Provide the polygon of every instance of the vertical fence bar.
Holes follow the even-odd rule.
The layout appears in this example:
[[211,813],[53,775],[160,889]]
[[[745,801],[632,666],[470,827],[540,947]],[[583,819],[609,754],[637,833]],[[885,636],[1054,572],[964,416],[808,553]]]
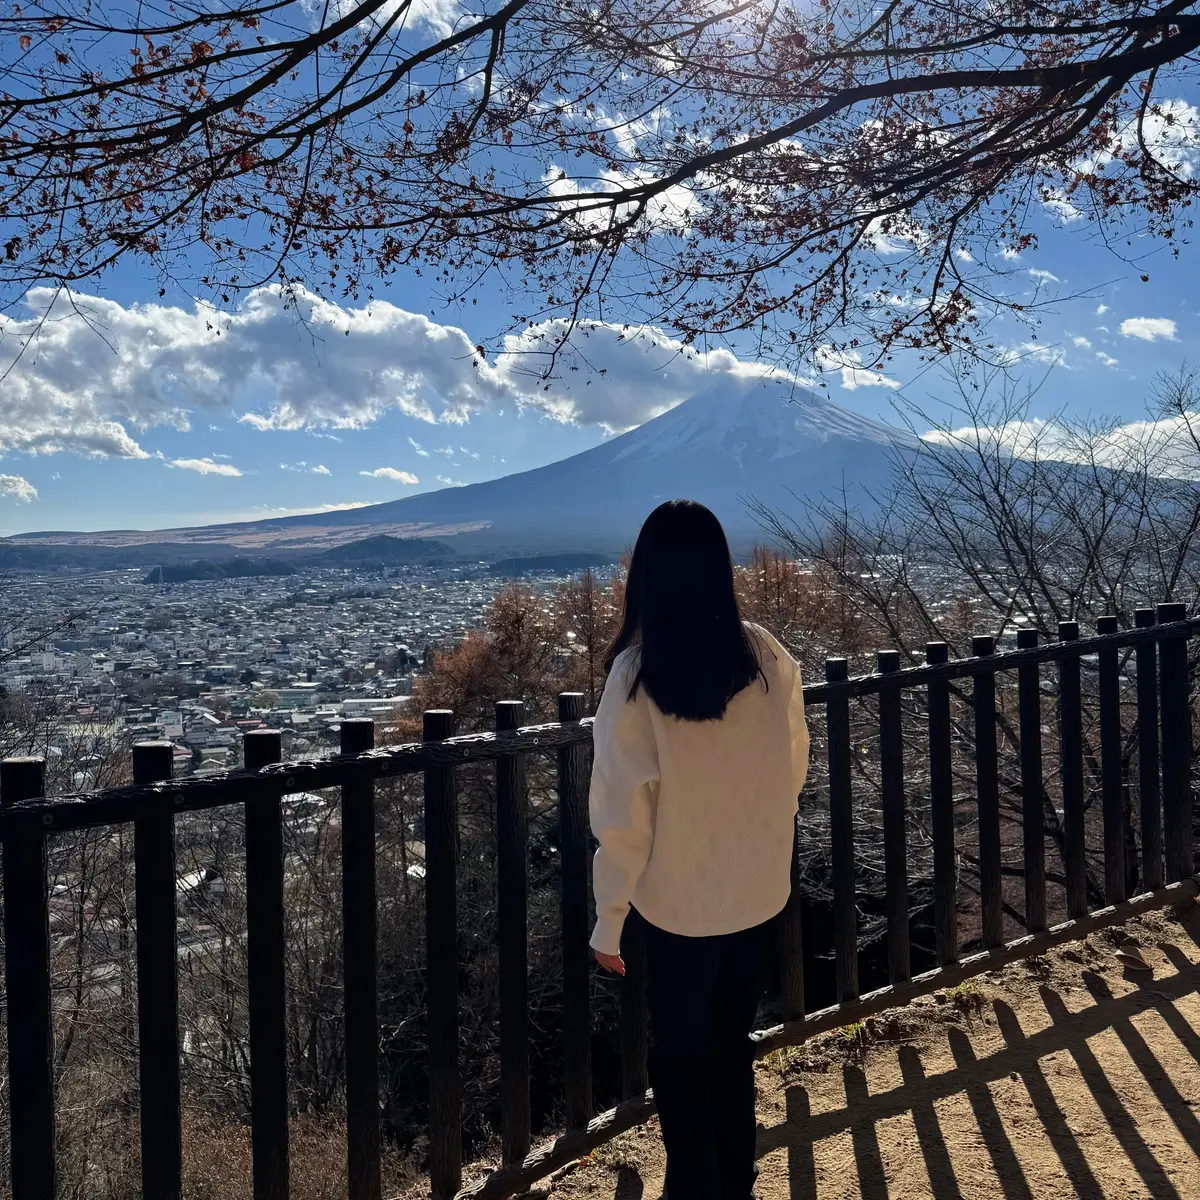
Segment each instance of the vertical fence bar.
[[[1163,887],[1163,848],[1161,796],[1159,770],[1159,734],[1157,664],[1157,644],[1151,640],[1138,645],[1135,653],[1138,732],[1138,777],[1144,888],[1147,892]],[[1153,627],[1156,622],[1155,609],[1140,608],[1135,611],[1135,625],[1139,628]]]
[[[829,699],[826,705],[827,718],[831,849],[831,862],[833,878],[833,928],[835,948],[835,968],[838,1003],[844,1003],[858,998],[857,921],[856,908],[849,707],[848,697],[842,696]],[[848,662],[843,658],[826,659],[826,681],[833,683],[848,679]]]
[[[1030,934],[1047,928],[1045,877],[1042,740],[1042,721],[1039,668],[1036,663],[1018,668],[1019,720],[1026,928]],[[1017,636],[1018,649],[1032,649],[1038,645],[1039,635],[1035,629],[1021,629]]]
[[[1098,654],[1098,678],[1102,811],[1104,836],[1105,900],[1109,905],[1123,901],[1126,895],[1124,799],[1123,795],[1119,665],[1118,650],[1114,647],[1101,650]],[[1102,616],[1097,620],[1097,633],[1102,635],[1119,633],[1119,624],[1116,616]]]
[[[462,1096],[459,1069],[459,1039],[456,870],[458,849],[456,769],[452,766],[428,767],[424,773],[426,876],[427,1023],[430,1103],[429,1158],[432,1193],[436,1200],[449,1200],[462,1186]],[[423,718],[423,739],[427,742],[444,740],[453,733],[455,718],[450,710],[427,710]]]
[[[1164,842],[1167,882],[1176,882],[1193,872],[1191,769],[1191,728],[1189,707],[1188,646],[1186,633],[1178,633],[1161,640],[1159,654],[1162,748],[1161,757]],[[1187,617],[1186,605],[1179,603],[1160,604],[1157,609],[1158,625],[1182,621]]]
[[[1059,661],[1059,710],[1060,778],[1063,813],[1064,859],[1068,916],[1073,919],[1087,914],[1085,820],[1083,789],[1083,753],[1080,660],[1078,655],[1070,654]],[[1077,641],[1079,637],[1079,627],[1076,621],[1061,621],[1058,625],[1059,642]]]
[[[177,967],[175,838],[170,794],[163,793],[160,812],[134,822],[136,944],[142,1195],[146,1200],[178,1200],[182,1190],[180,1062]],[[174,746],[170,741],[137,742],[132,751],[133,783],[145,784],[172,778]]]
[[793,824],[793,840],[791,858],[791,889],[783,914],[780,933],[780,967],[781,999],[786,1019],[795,1020],[802,1018],[805,1012],[802,907],[802,895],[800,885],[799,839],[799,813]]
[[[345,1048],[348,1200],[380,1200],[382,1192],[378,1062],[376,849],[375,842],[375,781],[364,779],[341,785],[342,836],[341,841],[344,999],[343,1010]],[[371,719],[349,719],[340,724],[340,754],[348,756],[364,753],[374,748],[375,728]]]
[[[888,935],[889,983],[894,984],[908,980],[911,974],[908,892],[901,698],[899,687],[886,687],[879,694],[879,726],[885,878],[885,901]],[[900,669],[900,651],[891,650],[877,652],[877,672],[890,675]]]
[[[42,834],[13,834],[3,840],[4,934],[7,1005],[11,1186],[13,1200],[52,1200],[56,1193],[55,1125],[46,844]],[[44,758],[18,757],[0,761],[0,803],[5,807],[44,795]]]
[[621,952],[626,971],[621,987],[620,1034],[623,1099],[643,1095],[649,1086],[648,1073],[648,1041],[646,987],[646,961],[644,935],[640,922],[631,914],[622,931]]
[[[288,1094],[287,1079],[282,820],[280,800],[272,792],[245,805],[246,888],[248,945],[247,949],[253,1179],[253,1200],[287,1200],[289,1193]],[[250,771],[282,760],[281,734],[276,730],[258,730],[245,734],[244,763]]]
[[[951,755],[950,693],[948,682],[935,680],[929,683],[927,693],[931,816],[933,847],[935,940],[938,965],[944,966],[956,961],[958,954],[957,918],[957,884]],[[947,663],[949,646],[943,642],[930,642],[926,648],[926,663],[932,665]]]
[[[502,1158],[505,1165],[521,1161],[530,1148],[531,1138],[527,941],[527,812],[525,755],[508,753],[496,755],[498,935]],[[496,733],[516,731],[523,722],[524,706],[521,701],[499,701],[494,709]]]
[[[1003,919],[997,747],[996,732],[995,674],[993,669],[985,669],[973,674],[973,703],[975,742],[980,882],[983,945],[988,949],[1003,943]],[[972,638],[972,656],[985,658],[995,653],[994,637],[982,635]]]
[[[578,741],[557,751],[560,827],[562,946],[563,964],[563,1018],[566,1119],[568,1128],[583,1128],[592,1115],[590,1002],[591,952],[588,945],[588,819],[586,797],[586,747]],[[559,721],[566,723],[578,723],[584,712],[583,693],[561,693],[558,704]]]

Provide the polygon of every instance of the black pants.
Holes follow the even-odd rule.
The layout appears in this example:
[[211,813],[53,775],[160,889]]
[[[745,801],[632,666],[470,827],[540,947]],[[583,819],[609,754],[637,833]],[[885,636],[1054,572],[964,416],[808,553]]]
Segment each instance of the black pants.
[[752,1045],[749,1040],[766,977],[772,921],[728,935],[686,938],[655,927],[635,912],[629,915],[645,939],[650,1035],[649,1075],[655,1096],[667,1158],[666,1200],[751,1200],[755,1177],[756,1119]]

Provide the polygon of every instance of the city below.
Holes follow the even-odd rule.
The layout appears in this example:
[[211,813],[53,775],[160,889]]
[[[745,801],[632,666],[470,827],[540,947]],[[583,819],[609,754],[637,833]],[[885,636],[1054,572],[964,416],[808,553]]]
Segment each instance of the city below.
[[323,569],[278,576],[147,584],[144,570],[11,574],[4,583],[7,615],[0,637],[0,693],[9,704],[31,704],[54,714],[45,730],[50,755],[77,764],[68,786],[83,791],[98,784],[88,766],[141,739],[168,739],[175,745],[175,774],[205,774],[240,766],[243,734],[264,727],[281,729],[288,758],[331,752],[343,718],[366,717],[392,724],[410,699],[415,675],[429,669],[435,650],[452,646],[477,624],[502,578],[486,562],[467,565],[416,565],[374,572]]

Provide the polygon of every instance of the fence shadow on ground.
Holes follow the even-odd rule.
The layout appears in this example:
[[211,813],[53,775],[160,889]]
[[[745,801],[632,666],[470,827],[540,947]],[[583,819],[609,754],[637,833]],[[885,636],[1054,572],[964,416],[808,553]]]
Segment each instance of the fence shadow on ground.
[[[1031,989],[1019,1012],[996,997],[967,1028],[952,1025],[915,1045],[882,1049],[870,1072],[849,1061],[831,1068],[828,1076],[784,1083],[784,1120],[760,1130],[761,1196],[808,1200],[831,1196],[881,1200],[926,1196],[947,1200],[992,1196],[1015,1200],[1074,1194],[1084,1200],[1143,1194],[1158,1200],[1184,1200],[1200,1190],[1200,964],[1168,939],[1158,944],[1160,971],[1110,975],[1089,968],[1077,972],[1068,988],[1059,979]],[[1176,928],[1200,953],[1200,913],[1192,910]]]

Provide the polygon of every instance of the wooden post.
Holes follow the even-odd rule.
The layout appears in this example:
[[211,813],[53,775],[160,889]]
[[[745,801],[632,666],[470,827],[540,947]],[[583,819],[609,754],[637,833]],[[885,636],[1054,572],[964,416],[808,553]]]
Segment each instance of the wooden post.
[[[567,1128],[583,1128],[592,1115],[590,1031],[590,990],[592,953],[589,946],[588,835],[585,748],[580,742],[557,750],[562,888],[563,1020]],[[577,723],[584,713],[583,693],[564,693],[559,696],[558,715],[562,723]]]
[[[1124,804],[1122,780],[1122,740],[1120,714],[1120,690],[1118,650],[1114,647],[1101,650],[1098,655],[1098,673],[1102,808],[1104,837],[1105,897],[1107,905],[1122,902],[1126,897]],[[1114,634],[1120,631],[1117,616],[1103,616],[1097,620],[1098,635]]]
[[[832,698],[826,702],[831,843],[831,864],[833,879],[833,924],[836,984],[839,1004],[858,998],[857,926],[851,776],[851,754],[848,698],[841,696]],[[839,682],[848,678],[848,664],[844,658],[826,659],[826,682]]]
[[[1186,634],[1176,633],[1160,641],[1160,692],[1162,735],[1162,775],[1163,821],[1167,882],[1174,882],[1190,876],[1193,870],[1191,768],[1191,727],[1189,706],[1188,645]],[[1172,603],[1158,605],[1157,616],[1159,625],[1186,620],[1187,613],[1185,604]]]
[[[879,724],[885,878],[885,906],[887,914],[889,982],[895,984],[907,980],[911,976],[902,723],[900,688],[892,687],[879,692]],[[896,673],[900,668],[900,651],[891,650],[877,652],[877,671],[881,674]]]
[[[55,1120],[46,854],[45,836],[39,833],[7,836],[3,849],[3,889],[7,1010],[11,1180],[12,1200],[52,1200],[56,1193]],[[44,796],[45,759],[39,757],[16,757],[0,761],[0,804],[5,807]]]
[[[169,792],[162,795],[162,812],[135,821],[135,897],[142,1194],[145,1200],[178,1200],[182,1190],[180,1064],[177,975],[176,888],[174,821]],[[172,779],[174,747],[169,740],[136,743],[132,752],[133,783],[142,784]]]
[[[935,943],[938,964],[944,966],[957,960],[957,884],[951,755],[950,691],[947,681],[930,681],[927,689],[931,816],[933,846]],[[926,648],[926,663],[932,665],[947,663],[949,646],[943,642],[930,642]]]
[[[375,781],[365,780],[341,785],[342,835],[341,839],[343,924],[344,1034],[345,1042],[348,1200],[380,1200],[382,1188],[378,1066],[376,852],[375,839]],[[350,757],[374,749],[375,723],[368,719],[342,720],[340,732],[340,754]]]
[[[527,804],[525,758],[520,753],[496,755],[498,928],[502,1159],[505,1164],[520,1162],[529,1150],[531,1139],[527,942]],[[500,701],[495,706],[495,727],[498,734],[520,729],[525,714],[522,701]]]
[[780,933],[781,1000],[785,1014],[790,1019],[800,1019],[805,1011],[802,906],[802,896],[800,883],[799,842],[799,816],[798,812],[793,824],[793,839],[791,859],[791,889],[783,914]]
[[[1041,695],[1040,690],[1040,672],[1037,663],[1018,668],[1021,777],[1026,926],[1028,932],[1035,933],[1047,928],[1045,882],[1044,793]],[[1017,636],[1018,649],[1032,649],[1038,645],[1039,636],[1036,629],[1021,629]]]
[[[1068,655],[1059,661],[1059,713],[1060,777],[1063,813],[1067,914],[1072,920],[1086,915],[1088,908],[1087,900],[1083,784],[1083,755],[1080,662],[1078,655]],[[1061,621],[1058,626],[1059,642],[1078,641],[1079,629],[1076,621]]]
[[[996,737],[995,675],[993,669],[985,669],[973,675],[973,701],[975,737],[978,831],[983,945],[988,949],[1003,943],[1003,919],[998,777]],[[994,637],[982,635],[972,638],[972,656],[985,658],[995,654]]]
[[[1141,826],[1143,875],[1145,890],[1152,891],[1162,887],[1164,882],[1161,790],[1160,779],[1157,645],[1152,640],[1139,644],[1136,650],[1136,689],[1137,693],[1139,809]],[[1156,621],[1155,609],[1140,608],[1135,611],[1136,628],[1154,627]]]
[[[427,1020],[430,1099],[430,1137],[429,1158],[431,1183],[434,1200],[448,1200],[461,1188],[462,1142],[462,1096],[459,1069],[459,1041],[456,866],[458,849],[456,769],[452,766],[426,768],[424,775],[426,875]],[[426,742],[443,740],[453,734],[455,718],[450,710],[429,710],[424,713],[423,737]]]
[[[287,1200],[289,1194],[288,1097],[286,1038],[284,881],[281,806],[274,794],[269,792],[245,805],[246,886],[248,941],[247,947],[253,1177],[253,1200]],[[245,734],[244,759],[247,770],[255,770],[282,760],[281,734],[274,730],[256,730]]]

